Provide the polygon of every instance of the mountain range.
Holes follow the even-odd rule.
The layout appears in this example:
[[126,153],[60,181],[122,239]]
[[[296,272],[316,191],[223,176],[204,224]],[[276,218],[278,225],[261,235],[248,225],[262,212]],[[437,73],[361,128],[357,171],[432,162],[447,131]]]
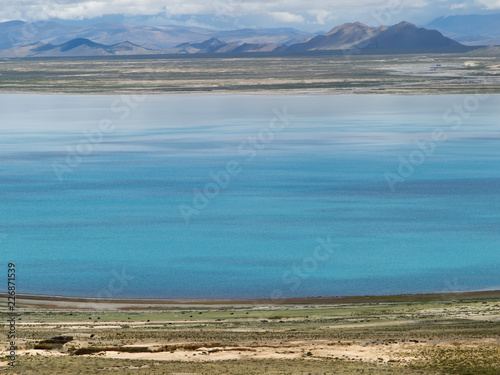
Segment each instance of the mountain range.
[[408,22],[404,22],[391,26],[370,27],[358,22],[342,24],[323,34],[311,36],[293,29],[273,29],[259,30],[247,29],[227,31],[218,31],[196,28],[168,26],[157,27],[120,24],[103,24],[80,28],[76,32],[74,27],[50,22],[35,25],[19,21],[0,22],[0,57],[59,57],[125,55],[217,53],[266,52],[298,52],[344,50],[438,50],[442,52],[469,50],[460,43],[442,35],[439,31],[420,28]]
[[427,24],[426,27],[438,30],[445,35],[455,40],[467,45],[500,45],[500,14],[492,14],[488,15],[456,15],[444,17],[440,17]]
[[163,50],[174,47],[182,43],[200,43],[212,38],[221,39],[228,43],[234,42],[239,44],[248,43],[282,44],[287,45],[299,42],[314,35],[313,34],[289,28],[266,29],[213,30],[196,27],[174,26],[139,26],[120,23],[103,23],[90,26],[80,27],[64,25],[54,22],[39,22],[31,23],[20,21],[9,21],[0,23],[0,50],[33,44],[37,42],[50,43],[55,45],[64,43],[73,39],[84,38],[103,45],[112,45],[126,41],[153,50]]
[[36,44],[30,51],[33,56],[42,57],[62,57],[95,56],[118,55],[141,55],[154,52],[153,51],[126,41],[109,46],[96,43],[84,38],[78,38],[59,45],[47,44]]

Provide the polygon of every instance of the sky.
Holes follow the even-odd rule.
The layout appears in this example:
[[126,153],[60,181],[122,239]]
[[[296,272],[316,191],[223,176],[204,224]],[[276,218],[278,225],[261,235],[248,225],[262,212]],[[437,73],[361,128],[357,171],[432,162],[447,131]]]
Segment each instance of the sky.
[[224,29],[245,28],[291,27],[308,31],[327,30],[334,26],[347,22],[360,21],[370,26],[391,25],[404,20],[423,26],[437,17],[458,14],[491,14],[500,12],[500,0],[350,0],[216,0],[212,1],[202,0],[14,0],[0,0],[0,21],[19,20],[30,21],[53,20],[84,24],[89,24],[99,22],[126,22],[134,24],[181,25]]

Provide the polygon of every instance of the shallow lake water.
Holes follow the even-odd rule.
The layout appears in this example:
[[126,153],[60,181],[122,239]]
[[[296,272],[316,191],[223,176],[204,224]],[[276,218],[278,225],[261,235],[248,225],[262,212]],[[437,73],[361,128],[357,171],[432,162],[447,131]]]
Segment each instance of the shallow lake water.
[[500,288],[500,151],[499,96],[271,95],[76,96],[54,95],[0,95],[0,241],[3,263],[16,263],[19,293],[96,297],[173,298],[260,298],[438,292]]

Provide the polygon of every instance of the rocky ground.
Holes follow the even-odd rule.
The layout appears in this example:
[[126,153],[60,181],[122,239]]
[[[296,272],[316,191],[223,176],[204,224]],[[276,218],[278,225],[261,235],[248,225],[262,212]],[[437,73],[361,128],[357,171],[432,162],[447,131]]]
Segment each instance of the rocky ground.
[[[13,369],[8,366],[6,337],[9,324],[3,323],[0,333],[5,338],[0,361],[0,372],[24,374],[125,374],[139,372],[149,374],[363,374],[498,374],[500,370],[498,359],[500,352],[500,292],[421,296],[411,301],[411,296],[387,297],[359,302],[343,299],[337,301],[312,299],[306,303],[290,303],[274,304],[252,301],[207,302],[193,305],[188,302],[128,303],[123,301],[103,304],[58,300],[21,300],[17,313],[17,366]],[[7,322],[8,313],[4,304],[2,321]]]

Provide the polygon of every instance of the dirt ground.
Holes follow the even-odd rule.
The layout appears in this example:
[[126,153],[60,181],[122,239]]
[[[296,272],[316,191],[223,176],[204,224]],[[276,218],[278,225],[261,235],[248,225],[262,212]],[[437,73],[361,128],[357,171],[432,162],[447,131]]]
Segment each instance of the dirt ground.
[[[103,301],[102,305],[83,300],[48,298],[43,302],[38,297],[20,299],[17,326],[17,362],[22,374],[31,374],[29,365],[48,366],[47,371],[61,366],[67,374],[78,373],[83,366],[88,373],[101,373],[99,368],[140,369],[150,368],[151,374],[161,373],[170,374],[190,364],[205,367],[208,374],[249,372],[265,363],[275,370],[267,373],[306,374],[313,366],[319,374],[328,374],[328,364],[335,363],[337,373],[389,373],[396,367],[409,374],[498,374],[500,369],[497,359],[500,354],[500,292],[486,292],[444,295],[396,296],[300,301],[285,301],[281,304],[251,301],[205,301],[194,304],[188,301],[141,301]],[[8,346],[6,339],[0,347],[0,369],[10,370],[7,365]],[[7,336],[7,323],[2,323],[0,335]],[[172,371],[160,372],[156,366],[166,366]],[[1,315],[7,315],[6,306],[1,304]],[[67,368],[72,362],[76,367],[72,373]],[[97,368],[96,361],[103,365]]]

